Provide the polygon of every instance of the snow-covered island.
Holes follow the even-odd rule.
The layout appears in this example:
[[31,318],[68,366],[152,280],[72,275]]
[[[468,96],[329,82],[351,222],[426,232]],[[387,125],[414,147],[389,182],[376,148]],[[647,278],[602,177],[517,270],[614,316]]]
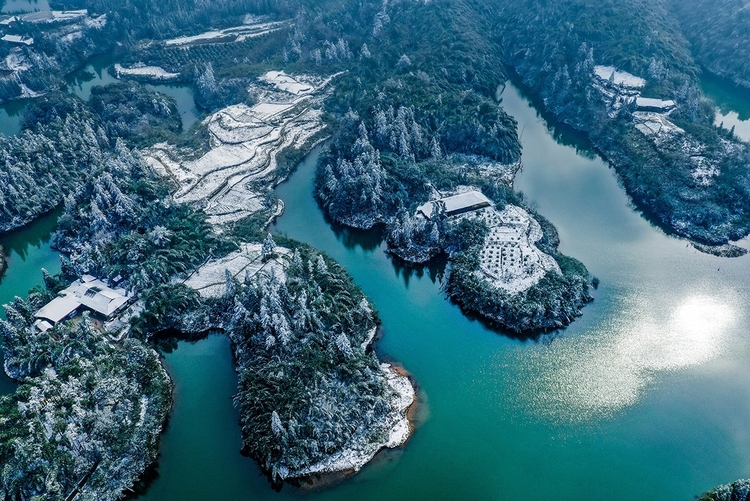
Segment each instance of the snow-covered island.
[[[415,404],[416,394],[411,381],[390,365],[378,361],[372,350],[376,326],[370,305],[342,268],[306,247],[292,251],[274,245],[270,239],[262,244],[243,244],[240,250],[202,266],[183,283],[198,291],[209,305],[226,303],[230,295],[235,305],[233,314],[224,316],[212,326],[225,329],[233,343],[240,383],[239,403],[242,414],[245,449],[267,469],[273,481],[299,479],[323,474],[357,472],[382,449],[401,446],[409,439],[413,428],[407,416],[410,407]],[[287,392],[311,392],[315,396],[297,399],[292,395],[274,395],[279,407],[265,424],[261,419],[265,415],[256,401],[257,388],[284,384]],[[313,342],[329,347],[323,355],[327,360],[321,368],[297,366],[311,377],[297,379],[282,367],[286,362],[295,365],[302,362],[304,346]],[[336,439],[327,444],[317,443],[316,437],[334,426]],[[260,298],[260,313],[248,318],[246,307]],[[327,318],[341,318],[342,313],[350,319],[338,328],[332,328]],[[365,384],[375,393],[364,395],[354,388]],[[343,422],[325,420],[324,415],[347,416]],[[357,381],[345,383],[340,380],[343,370]],[[206,324],[187,318],[184,326]],[[253,374],[262,370],[262,382]],[[320,409],[321,405],[331,407],[330,412]],[[283,353],[282,362],[274,356]],[[268,447],[279,452],[270,455]],[[310,433],[311,425],[319,431]],[[344,300],[344,294],[353,298]]]
[[558,328],[568,324],[591,299],[588,290],[588,273],[581,263],[557,252],[557,236],[552,224],[521,206],[510,203],[499,206],[475,188],[460,185],[454,194],[430,201],[418,207],[416,217],[397,229],[397,251],[412,255],[408,249],[420,240],[419,235],[429,234],[437,249],[447,253],[452,260],[445,291],[464,308],[517,333]]

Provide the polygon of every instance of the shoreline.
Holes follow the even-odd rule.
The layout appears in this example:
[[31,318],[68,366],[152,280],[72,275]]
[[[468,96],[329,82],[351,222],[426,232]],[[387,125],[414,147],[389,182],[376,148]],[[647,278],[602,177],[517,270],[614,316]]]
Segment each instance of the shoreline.
[[4,273],[7,268],[7,259],[5,255],[4,249],[2,245],[0,245],[0,277],[1,279],[4,274]]
[[409,432],[403,443],[394,447],[383,446],[379,448],[371,458],[359,468],[350,468],[342,470],[322,473],[316,473],[287,479],[286,481],[306,493],[334,487],[349,479],[363,468],[372,463],[381,455],[393,450],[406,446],[412,438],[420,423],[417,422],[417,413],[422,407],[423,401],[420,397],[419,386],[414,376],[399,363],[389,360],[382,362],[400,378],[406,378],[414,391],[414,396],[412,402],[406,409],[404,414],[408,423]]

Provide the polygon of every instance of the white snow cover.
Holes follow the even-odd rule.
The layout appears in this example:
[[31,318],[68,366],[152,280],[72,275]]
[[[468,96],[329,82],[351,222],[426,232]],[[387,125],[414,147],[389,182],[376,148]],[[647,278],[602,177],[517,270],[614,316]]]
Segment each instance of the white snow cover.
[[[204,122],[209,129],[211,150],[198,159],[181,161],[176,149],[164,143],[158,144],[142,152],[145,159],[156,171],[175,180],[179,187],[173,196],[176,202],[197,204],[206,211],[212,224],[221,225],[246,217],[262,210],[265,191],[257,186],[274,187],[280,180],[277,171],[276,155],[287,147],[301,147],[323,129],[320,99],[329,80],[320,80],[311,93],[298,96],[284,91],[265,91],[261,88],[253,88],[259,95],[259,102],[253,107],[241,104],[228,107],[208,117]],[[303,77],[295,77],[295,81],[314,81]]]
[[282,256],[289,255],[289,250],[281,247],[276,247],[276,252],[280,257],[271,259],[264,263],[261,259],[261,244],[251,243],[243,243],[240,250],[219,259],[212,260],[199,267],[183,284],[198,291],[202,297],[221,297],[226,289],[226,271],[242,282],[246,276],[253,277],[261,271],[269,272],[273,269],[277,276],[283,279],[284,275],[284,262]]
[[608,82],[614,72],[614,84],[636,89],[643,88],[646,83],[645,79],[635,76],[627,72],[617,70],[611,66],[606,66],[598,65],[593,68],[596,76]]
[[562,273],[554,258],[538,249],[535,244],[544,236],[540,224],[522,208],[514,205],[507,205],[501,212],[492,206],[457,216],[457,219],[474,218],[483,220],[490,229],[480,253],[480,268],[478,272],[482,278],[494,286],[513,294],[526,291],[538,282],[549,271]]
[[168,80],[173,80],[179,77],[180,73],[171,73],[158,66],[154,66],[136,65],[130,68],[126,68],[117,63],[114,67],[116,75],[119,79],[122,75],[131,76],[147,77],[152,79],[165,81]]
[[[636,129],[655,143],[658,147],[669,146],[679,149],[688,155],[694,166],[691,175],[698,183],[704,186],[711,185],[714,179],[721,173],[716,160],[708,158],[705,145],[688,134],[682,129],[669,121],[668,114],[652,112],[635,112],[633,115]],[[734,147],[730,142],[726,141],[721,143],[727,151]]]
[[27,58],[23,54],[19,48],[12,48],[9,53],[5,60],[6,65],[9,71],[24,71],[30,68]]
[[269,71],[259,79],[273,85],[278,89],[294,95],[310,94],[315,88],[310,84],[304,83],[296,80],[282,71]]
[[177,47],[185,47],[193,45],[211,43],[226,43],[241,42],[247,39],[264,35],[281,29],[289,24],[288,20],[287,21],[272,22],[238,26],[221,30],[214,30],[191,36],[185,36],[165,41],[165,45]]
[[408,408],[415,402],[416,392],[408,377],[399,375],[390,364],[383,363],[380,367],[385,378],[395,393],[391,403],[392,412],[384,426],[389,430],[387,440],[382,442],[369,442],[364,436],[364,430],[353,437],[348,447],[311,466],[297,470],[284,471],[284,478],[295,478],[318,474],[339,472],[352,470],[358,471],[366,464],[383,448],[393,448],[403,445],[408,439],[411,433],[411,427],[407,417]]

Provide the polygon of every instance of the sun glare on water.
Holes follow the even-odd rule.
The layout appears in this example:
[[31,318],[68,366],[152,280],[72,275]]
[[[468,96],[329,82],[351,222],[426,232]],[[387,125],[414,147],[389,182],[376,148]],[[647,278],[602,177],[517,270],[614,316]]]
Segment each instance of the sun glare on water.
[[624,302],[626,307],[599,332],[561,338],[549,344],[533,347],[525,346],[517,352],[519,369],[517,384],[513,385],[517,402],[529,412],[556,421],[577,422],[605,417],[637,402],[644,389],[660,372],[677,370],[705,363],[721,354],[726,345],[727,332],[735,320],[736,313],[727,301],[695,294],[659,311],[642,299],[634,298]]

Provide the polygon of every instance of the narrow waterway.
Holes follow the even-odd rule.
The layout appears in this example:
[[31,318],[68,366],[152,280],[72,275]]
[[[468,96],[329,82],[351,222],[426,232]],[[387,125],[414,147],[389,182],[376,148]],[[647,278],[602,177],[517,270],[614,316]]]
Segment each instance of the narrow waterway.
[[[103,55],[92,58],[89,64],[80,70],[73,73],[66,78],[68,88],[84,101],[88,101],[91,95],[91,89],[96,86],[104,86],[121,81],[111,74],[109,69],[112,64],[112,60],[110,56]],[[188,131],[199,118],[200,114],[195,104],[192,85],[186,84],[146,84],[147,88],[167,95],[175,99],[178,111],[182,119],[183,130]]]
[[[111,75],[108,68],[112,63],[110,56],[96,56],[83,68],[74,72],[66,77],[67,88],[84,101],[88,101],[91,95],[91,89],[96,86],[104,86],[121,81]],[[195,104],[193,88],[188,84],[146,84],[147,88],[167,95],[174,98],[182,121],[183,132],[188,130],[200,119],[200,113]],[[18,135],[21,130],[21,121],[24,110],[34,99],[24,99],[0,105],[0,134],[8,136]]]
[[[0,236],[0,244],[7,261],[7,267],[5,271],[0,273],[0,305],[11,303],[16,296],[25,297],[31,288],[43,285],[42,268],[47,269],[52,275],[60,272],[59,254],[50,248],[50,239],[61,211],[56,210],[38,219],[32,223],[16,231]],[[5,375],[4,371],[0,371],[0,395],[11,393],[15,390],[16,384]],[[0,307],[0,318],[5,318],[5,311]],[[2,349],[0,345],[0,358],[2,355]]]

